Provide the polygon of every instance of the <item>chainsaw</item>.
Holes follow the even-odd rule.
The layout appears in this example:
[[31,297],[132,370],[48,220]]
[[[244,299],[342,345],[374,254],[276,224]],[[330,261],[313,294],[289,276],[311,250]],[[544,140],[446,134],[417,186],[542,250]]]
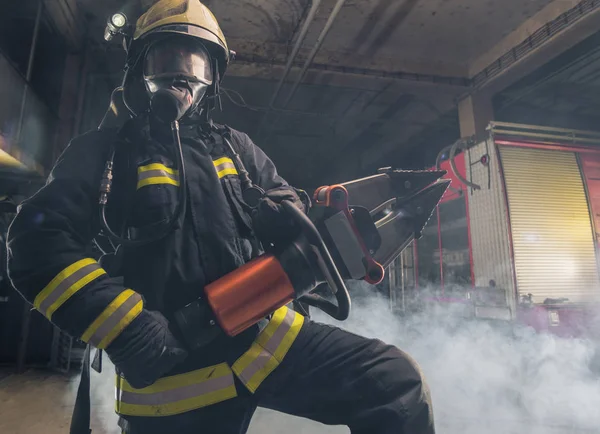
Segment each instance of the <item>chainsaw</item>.
[[446,171],[412,171],[383,168],[376,175],[340,184],[320,187],[314,193],[314,204],[308,215],[286,200],[281,204],[301,230],[299,236],[286,246],[279,246],[204,287],[204,296],[176,312],[175,318],[189,346],[195,349],[206,345],[223,333],[231,337],[236,336],[280,308],[294,301],[318,308],[340,322],[349,317],[351,301],[345,280],[363,280],[371,284],[378,284],[384,279],[386,269],[414,239],[418,239],[450,183],[442,178]]

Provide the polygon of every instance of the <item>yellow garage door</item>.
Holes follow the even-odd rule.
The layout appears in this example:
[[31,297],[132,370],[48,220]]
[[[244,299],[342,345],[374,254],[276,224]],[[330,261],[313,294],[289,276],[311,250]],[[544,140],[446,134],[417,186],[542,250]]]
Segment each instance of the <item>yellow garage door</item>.
[[571,304],[600,300],[600,286],[591,221],[582,178],[575,153],[501,146],[500,150],[504,172],[513,242],[517,287],[520,295],[532,294],[535,303],[542,303],[548,298],[567,298]]

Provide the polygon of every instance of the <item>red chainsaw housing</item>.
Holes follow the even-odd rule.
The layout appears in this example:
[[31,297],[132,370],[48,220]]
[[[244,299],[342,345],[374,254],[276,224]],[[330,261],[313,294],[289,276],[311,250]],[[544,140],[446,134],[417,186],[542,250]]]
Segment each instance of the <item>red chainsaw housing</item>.
[[295,290],[288,276],[278,259],[273,254],[265,254],[254,259],[246,264],[205,287],[206,298],[221,328],[230,336],[235,336],[248,328],[276,310],[292,301],[295,297]]

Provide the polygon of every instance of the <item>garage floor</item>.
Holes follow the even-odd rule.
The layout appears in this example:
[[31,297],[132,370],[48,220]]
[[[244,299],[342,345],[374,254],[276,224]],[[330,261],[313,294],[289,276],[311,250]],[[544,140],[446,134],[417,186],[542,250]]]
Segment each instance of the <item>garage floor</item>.
[[[0,434],[68,434],[70,420],[78,381],[77,377],[70,378],[61,375],[40,371],[31,370],[22,375],[7,375],[7,371],[0,371]],[[248,434],[287,434],[291,433],[340,434],[350,432],[346,427],[329,427],[309,421],[265,410],[259,410],[255,415]],[[93,434],[120,434],[113,409],[113,393],[110,389],[113,381],[109,380],[100,385],[92,386],[99,393],[93,398],[92,425]]]
[[[41,371],[31,370],[22,375],[13,375],[0,369],[0,434],[68,434],[75,394],[78,384],[78,377],[69,378],[62,375]],[[483,417],[479,420],[474,420],[463,415],[455,415],[451,420],[438,417],[436,423],[439,434],[573,434],[598,434],[598,429],[579,429],[572,427],[548,424],[536,426],[505,421],[490,422]],[[259,409],[253,418],[248,434],[346,434],[350,431],[345,427],[330,427],[306,420],[266,410]],[[112,379],[109,370],[105,370],[106,378],[100,378],[95,373],[92,382],[93,398],[92,421],[92,434],[120,434],[113,409]]]

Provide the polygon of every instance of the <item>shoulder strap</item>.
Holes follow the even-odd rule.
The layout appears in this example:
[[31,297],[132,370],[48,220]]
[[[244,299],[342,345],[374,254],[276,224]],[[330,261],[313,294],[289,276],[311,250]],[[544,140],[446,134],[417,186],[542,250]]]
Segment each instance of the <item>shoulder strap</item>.
[[237,154],[240,150],[240,148],[237,142],[233,137],[230,126],[223,125],[213,124],[211,128],[211,133],[217,144],[222,145],[224,153],[230,157],[233,157],[232,153],[228,146],[224,143],[224,139],[228,140],[234,148],[234,150]]
[[92,431],[90,427],[91,421],[91,408],[90,373],[90,346],[87,344],[84,354],[82,365],[82,372],[72,416],[69,434],[91,434]]
[[226,126],[222,126],[213,124],[212,127],[216,143],[221,145],[224,153],[232,159],[237,170],[244,189],[249,188],[256,190],[262,191],[258,185],[252,180],[238,152],[239,150],[239,146],[231,133],[231,129]]

